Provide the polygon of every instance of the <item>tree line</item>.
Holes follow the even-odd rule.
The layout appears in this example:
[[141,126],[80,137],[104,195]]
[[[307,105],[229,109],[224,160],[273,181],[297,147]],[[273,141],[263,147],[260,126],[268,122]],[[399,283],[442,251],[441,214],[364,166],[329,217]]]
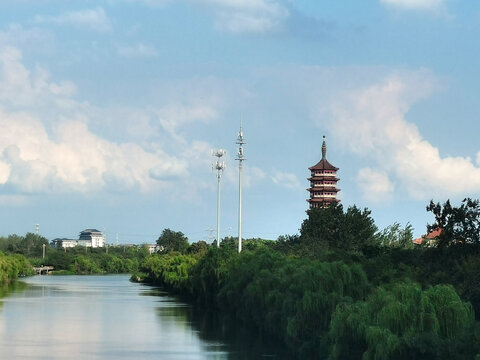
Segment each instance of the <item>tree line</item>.
[[480,244],[473,235],[480,232],[477,200],[466,199],[459,207],[432,203],[426,208],[435,215],[435,223],[429,225],[429,229],[443,228],[442,238],[433,243],[413,247],[411,226],[395,223],[379,232],[368,209],[360,209],[354,206],[344,209],[341,204],[309,210],[307,219],[302,223],[299,234],[281,236],[275,241],[256,239],[245,241],[244,251],[238,255],[234,238],[223,239],[220,248],[206,244],[190,244],[182,233],[166,229],[159,238],[160,253],[145,257],[133,279],[157,284],[171,291],[188,297],[204,308],[214,308],[238,320],[255,326],[262,332],[280,340],[288,347],[293,357],[303,359],[458,359],[474,358],[480,352],[477,332],[480,310]]
[[[66,249],[62,248],[51,248],[47,239],[39,234],[28,233],[24,236],[15,235],[10,235],[6,237],[0,237],[0,252],[9,255],[23,255],[31,266],[51,265],[55,268],[54,274],[100,274],[133,273],[138,271],[140,263],[145,259],[149,252],[146,246],[113,246],[98,248],[75,247]],[[45,249],[45,258],[43,253]]]

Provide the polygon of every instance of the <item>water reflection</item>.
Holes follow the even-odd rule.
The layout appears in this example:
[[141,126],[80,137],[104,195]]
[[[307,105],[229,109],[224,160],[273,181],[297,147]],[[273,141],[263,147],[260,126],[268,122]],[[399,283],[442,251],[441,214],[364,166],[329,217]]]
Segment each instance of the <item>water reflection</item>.
[[249,331],[244,332],[241,328],[232,328],[233,322],[203,313],[188,305],[169,296],[160,289],[139,284],[129,283],[127,275],[115,276],[40,276],[26,279],[6,289],[0,289],[0,294],[9,295],[0,299],[0,359],[200,359],[254,359],[277,353],[272,352],[261,337]]
[[168,318],[174,318],[177,326],[184,326],[184,328],[193,328],[197,333],[200,339],[203,340],[200,345],[206,353],[210,353],[222,352],[225,359],[234,360],[244,360],[267,358],[279,360],[286,360],[291,358],[283,344],[261,333],[256,329],[237,321],[231,316],[222,314],[196,306],[191,306],[181,300],[171,297],[161,289],[157,288],[152,288],[151,292],[146,294],[161,297],[165,299],[161,306],[156,309],[157,316],[163,321]]
[[228,359],[235,360],[267,358],[271,358],[280,360],[292,358],[287,352],[285,346],[281,343],[261,333],[255,328],[243,324],[230,315],[222,315],[211,311],[207,311],[193,307],[190,312],[193,327],[198,329],[200,338],[203,340],[203,344],[211,344],[217,342],[221,342],[227,345],[229,350],[229,355]]

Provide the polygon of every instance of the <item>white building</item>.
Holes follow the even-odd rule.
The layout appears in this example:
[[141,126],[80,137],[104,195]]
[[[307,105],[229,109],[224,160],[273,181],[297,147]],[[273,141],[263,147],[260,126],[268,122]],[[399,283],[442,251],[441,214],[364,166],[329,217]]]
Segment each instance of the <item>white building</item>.
[[146,245],[148,248],[148,250],[150,254],[156,253],[160,250],[160,246],[156,244],[146,244]]
[[54,247],[68,248],[72,248],[78,246],[97,248],[98,247],[105,247],[105,239],[103,235],[99,230],[93,229],[86,229],[79,234],[79,239],[75,239],[59,238],[52,240],[51,245]]
[[99,230],[93,229],[86,229],[80,233],[79,240],[79,244],[80,246],[80,242],[85,243],[85,245],[81,244],[84,246],[95,248],[100,247],[104,247],[105,245],[105,239],[103,235]]
[[51,245],[52,247],[63,248],[72,248],[77,246],[78,244],[78,240],[74,239],[61,238],[57,238],[51,241]]

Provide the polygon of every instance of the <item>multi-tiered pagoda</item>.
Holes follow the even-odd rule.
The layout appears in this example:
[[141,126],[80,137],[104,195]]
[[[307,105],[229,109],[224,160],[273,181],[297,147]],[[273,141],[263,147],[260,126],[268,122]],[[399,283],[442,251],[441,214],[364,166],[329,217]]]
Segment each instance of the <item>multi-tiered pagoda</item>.
[[339,180],[336,175],[336,174],[339,169],[328,162],[326,158],[326,151],[327,149],[324,135],[323,139],[322,150],[322,159],[315,165],[309,168],[311,172],[311,177],[307,179],[310,181],[310,186],[307,190],[310,194],[310,198],[306,200],[310,203],[310,209],[327,206],[333,203],[338,203],[337,193],[341,190],[337,188],[337,183]]

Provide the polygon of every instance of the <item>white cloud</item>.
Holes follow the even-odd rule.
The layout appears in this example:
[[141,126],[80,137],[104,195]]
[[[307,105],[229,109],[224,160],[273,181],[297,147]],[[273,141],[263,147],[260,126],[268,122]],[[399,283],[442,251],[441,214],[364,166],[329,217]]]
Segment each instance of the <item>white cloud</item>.
[[261,34],[275,32],[282,30],[283,23],[289,16],[289,10],[279,2],[274,0],[183,0],[191,3],[203,6],[210,10],[214,13],[216,21],[216,26],[221,29],[234,33]]
[[[0,49],[0,130],[0,185],[8,185],[21,194],[63,192],[87,192],[100,190],[119,191],[129,190],[146,192],[169,189],[173,182],[182,183],[192,194],[204,185],[201,180],[191,180],[187,173],[205,165],[194,154],[212,148],[205,143],[187,141],[178,133],[182,127],[195,121],[205,122],[216,116],[215,108],[204,105],[182,105],[172,104],[156,109],[121,111],[120,117],[128,115],[133,126],[138,118],[144,121],[144,129],[139,131],[144,141],[135,144],[128,136],[122,141],[110,140],[93,131],[91,127],[98,127],[98,119],[104,120],[107,109],[97,109],[74,100],[75,86],[69,82],[51,82],[48,73],[42,69],[30,70],[23,65],[20,50],[10,47]],[[158,133],[152,139],[142,134],[146,131],[164,132],[174,145],[175,155],[169,155],[164,149],[164,144],[158,142]],[[125,125],[126,135],[132,129]],[[117,129],[119,123],[112,123]],[[54,112],[55,118],[49,117]]]
[[35,28],[31,29],[25,28],[19,24],[10,24],[2,31],[0,31],[0,46],[4,47],[8,45],[10,46],[21,47],[27,50],[33,49],[40,50],[52,49],[54,46],[54,37],[52,33],[46,30]]
[[37,15],[34,20],[39,23],[49,23],[61,25],[68,25],[85,28],[88,28],[95,31],[109,31],[112,29],[112,25],[103,8],[97,8],[93,9],[88,9],[76,11],[66,12],[57,16]]
[[138,145],[131,143],[113,143],[99,137],[91,132],[83,122],[77,120],[63,121],[57,125],[52,136],[49,136],[40,120],[24,114],[7,114],[0,111],[0,126],[3,130],[0,135],[1,171],[3,183],[7,182],[24,193],[64,191],[89,191],[112,187],[119,189],[138,189],[142,191],[148,191],[155,188],[155,182],[150,176],[151,169],[159,168],[164,176],[172,176],[185,171],[185,165],[166,155],[147,152]]
[[117,54],[121,56],[129,58],[142,57],[154,57],[158,55],[157,49],[151,45],[142,43],[137,43],[139,44],[128,46],[126,45],[117,47]]
[[10,173],[11,166],[8,163],[0,161],[0,184],[5,184],[8,180]]
[[291,189],[296,189],[301,187],[301,184],[298,178],[295,174],[276,171],[272,177],[271,178],[274,183],[280,186],[285,187]]
[[379,83],[340,96],[331,108],[333,117],[332,130],[339,139],[351,150],[375,161],[380,169],[390,176],[395,176],[412,197],[426,199],[436,196],[461,195],[480,192],[480,167],[476,166],[469,157],[441,157],[439,150],[423,138],[415,125],[407,121],[405,117],[413,103],[430,95],[438,87],[438,82],[430,72],[424,70],[415,72],[392,74]]
[[403,10],[411,10],[430,11],[436,13],[446,13],[446,0],[380,0],[381,3],[387,6],[398,9]]
[[389,198],[393,195],[394,187],[389,178],[386,172],[382,171],[375,170],[370,168],[363,168],[359,170],[357,177],[358,184],[362,190],[364,198],[373,202],[380,202],[384,201]]
[[197,121],[207,122],[216,117],[217,115],[216,110],[210,105],[206,105],[202,104],[185,106],[180,104],[174,104],[161,108],[158,112],[159,122],[164,129],[171,134],[175,134],[178,128],[192,122]]
[[[250,188],[251,187],[256,183],[260,182],[266,178],[266,174],[265,171],[258,167],[254,166],[245,166],[244,164],[243,170],[244,168],[244,172],[242,174],[242,183],[246,188]],[[236,175],[237,177],[238,179],[238,175]]]
[[45,70],[37,67],[33,73],[22,64],[22,53],[16,48],[8,46],[0,49],[0,98],[3,105],[16,106],[24,107],[33,105],[51,98],[52,95],[55,95],[54,99],[60,101],[65,97],[69,97],[75,93],[76,89],[73,83],[67,81],[58,83],[51,82],[49,73]]

